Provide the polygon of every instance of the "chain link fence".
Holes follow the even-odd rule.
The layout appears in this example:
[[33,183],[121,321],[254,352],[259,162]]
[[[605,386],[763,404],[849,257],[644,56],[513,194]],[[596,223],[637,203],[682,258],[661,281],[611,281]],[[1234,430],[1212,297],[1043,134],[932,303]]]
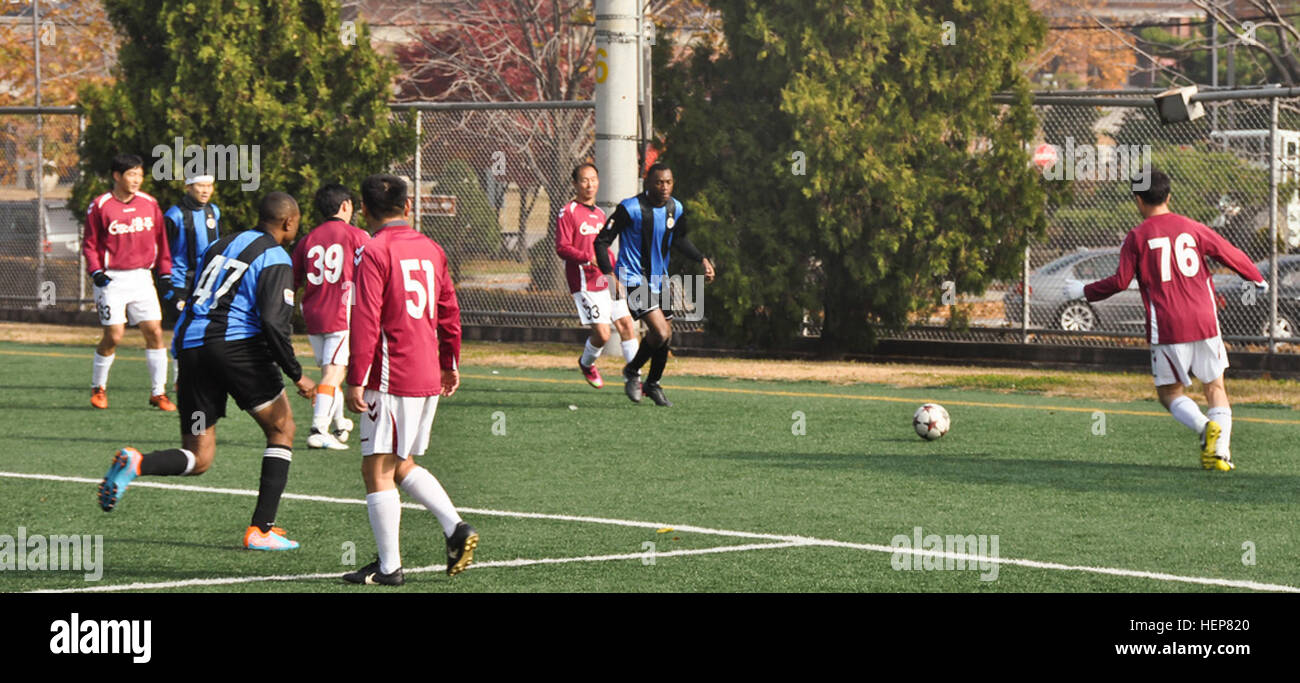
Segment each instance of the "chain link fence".
[[[1144,347],[1142,303],[1136,287],[1096,304],[1065,298],[1065,280],[1095,281],[1114,272],[1124,234],[1140,222],[1126,179],[1147,163],[1172,175],[1172,208],[1217,230],[1256,261],[1275,287],[1262,296],[1221,266],[1214,270],[1221,329],[1232,350],[1300,351],[1300,140],[1300,98],[1273,99],[1248,93],[1214,93],[1204,117],[1188,123],[1161,124],[1145,91],[1128,91],[1119,96],[1086,93],[1038,98],[1040,137],[1027,143],[1039,161],[1058,160],[1042,170],[1049,182],[1060,183],[1068,198],[1050,206],[1047,237],[1028,248],[1020,279],[994,283],[979,296],[948,290],[932,310],[921,312],[900,338],[915,339]],[[420,136],[416,151],[390,169],[412,181],[419,227],[449,253],[466,324],[568,327],[578,323],[554,247],[555,216],[572,195],[569,174],[575,164],[592,156],[595,110],[591,102],[487,104],[394,104],[394,116],[414,120]],[[90,290],[80,260],[81,214],[66,203],[77,172],[77,143],[82,123],[72,107],[39,117],[21,108],[0,109],[0,307],[76,309],[89,303]],[[688,322],[681,329],[700,329],[702,322]],[[1278,259],[1278,275],[1271,276],[1272,258]]]
[[[1214,92],[1204,104],[1206,116],[1189,122],[1162,124],[1150,97],[1155,91],[1126,91],[1120,96],[1085,92],[1038,97],[1035,106],[1040,122],[1040,136],[1028,146],[1048,183],[1061,183],[1065,198],[1049,206],[1046,239],[1029,246],[1019,279],[994,283],[981,295],[947,292],[945,301],[918,316],[901,338],[1145,347],[1144,308],[1136,284],[1106,300],[1092,303],[1067,297],[1064,286],[1070,278],[1086,283],[1114,274],[1125,234],[1142,221],[1132,198],[1130,179],[1147,166],[1162,170],[1172,178],[1171,209],[1206,224],[1247,253],[1274,287],[1270,293],[1260,293],[1229,269],[1211,261],[1221,331],[1230,350],[1295,352],[1300,350],[1300,254],[1300,212],[1300,99],[1252,96],[1250,92]],[[1271,262],[1277,257],[1278,278],[1270,276]],[[1271,197],[1276,196],[1276,210],[1271,212]]]
[[26,308],[52,308],[75,309],[89,297],[80,255],[80,222],[67,204],[73,182],[77,179],[78,143],[82,126],[81,117],[71,112],[36,115],[18,108],[0,109],[0,306]]

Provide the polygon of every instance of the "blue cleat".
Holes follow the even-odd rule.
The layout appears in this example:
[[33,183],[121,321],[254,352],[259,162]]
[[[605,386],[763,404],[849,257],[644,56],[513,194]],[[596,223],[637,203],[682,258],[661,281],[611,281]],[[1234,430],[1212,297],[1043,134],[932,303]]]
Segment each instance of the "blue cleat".
[[112,463],[99,487],[98,492],[99,503],[102,510],[109,512],[113,510],[130,483],[139,473],[139,469],[142,458],[142,454],[134,448],[124,447],[115,454]]

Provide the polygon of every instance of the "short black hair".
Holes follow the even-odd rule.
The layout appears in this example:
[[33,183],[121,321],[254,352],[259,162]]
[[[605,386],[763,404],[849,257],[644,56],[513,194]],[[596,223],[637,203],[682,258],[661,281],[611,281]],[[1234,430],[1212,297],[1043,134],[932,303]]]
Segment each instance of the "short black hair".
[[[1169,176],[1159,170],[1151,169],[1149,175],[1149,186],[1144,190],[1133,190],[1133,194],[1141,198],[1144,203],[1150,206],[1158,206],[1167,202],[1170,194],[1171,184]],[[1134,189],[1144,183],[1143,178],[1136,177],[1132,180]]]
[[134,168],[138,167],[143,168],[143,160],[139,156],[129,153],[119,153],[112,158],[110,162],[110,173],[124,173]]
[[407,195],[407,184],[402,178],[389,174],[375,174],[368,177],[362,182],[361,191],[363,204],[369,213],[377,218],[383,219],[401,216],[404,212]]
[[327,219],[337,215],[343,202],[354,199],[351,191],[341,184],[335,183],[330,183],[319,188],[314,197],[313,204],[320,213],[322,219]]
[[598,174],[599,174],[599,170],[595,164],[591,162],[584,162],[574,167],[571,174],[571,178],[573,182],[577,182],[580,172],[585,168],[590,168]]
[[666,171],[671,172],[672,168],[665,162],[657,162],[651,166],[650,166],[646,173],[645,178],[647,181],[656,173]]
[[299,208],[295,199],[286,193],[277,191],[269,193],[263,197],[259,205],[259,224],[266,225],[273,225],[285,220],[299,213]]

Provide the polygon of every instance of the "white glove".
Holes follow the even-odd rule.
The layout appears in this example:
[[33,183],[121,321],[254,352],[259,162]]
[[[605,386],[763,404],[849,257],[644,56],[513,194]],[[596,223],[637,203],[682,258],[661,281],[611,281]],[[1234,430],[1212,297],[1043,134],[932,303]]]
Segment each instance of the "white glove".
[[1254,283],[1259,293],[1267,293],[1269,289],[1269,285],[1266,280],[1262,280],[1262,281]]
[[1084,298],[1084,285],[1081,281],[1073,279],[1067,279],[1064,288],[1066,299],[1071,300],[1080,299]]

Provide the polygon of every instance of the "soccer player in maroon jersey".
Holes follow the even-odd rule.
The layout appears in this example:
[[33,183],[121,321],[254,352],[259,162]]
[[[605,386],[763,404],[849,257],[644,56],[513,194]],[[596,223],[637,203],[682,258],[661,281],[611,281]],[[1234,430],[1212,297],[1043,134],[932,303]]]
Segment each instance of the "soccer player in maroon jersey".
[[[1247,255],[1203,224],[1169,211],[1170,179],[1166,174],[1152,169],[1147,190],[1134,190],[1136,206],[1145,220],[1127,234],[1122,246],[1116,274],[1087,285],[1073,279],[1066,284],[1067,297],[1099,301],[1126,289],[1135,276],[1138,280],[1146,315],[1146,331],[1151,350],[1152,368],[1158,397],[1174,418],[1200,435],[1202,467],[1209,470],[1230,471],[1235,467],[1230,454],[1231,412],[1223,376],[1228,361],[1219,330],[1212,279],[1204,259],[1213,257],[1265,291],[1268,285]],[[1190,387],[1192,374],[1202,381],[1209,408],[1207,415],[1184,392],[1184,386]]]
[[459,385],[458,361],[461,343],[460,311],[443,249],[410,226],[411,205],[404,180],[395,176],[383,174],[369,176],[361,186],[363,211],[368,224],[376,231],[356,259],[356,298],[351,320],[351,346],[347,374],[347,407],[361,414],[362,471],[370,523],[378,546],[378,560],[343,577],[351,583],[398,585],[404,583],[399,547],[401,506],[398,485],[433,513],[442,527],[447,545],[447,575],[455,575],[469,566],[479,538],[475,529],[463,521],[439,481],[411,458],[425,453],[439,396],[452,396]]
[[302,309],[310,343],[322,375],[314,399],[312,429],[306,441],[309,448],[347,449],[345,443],[353,427],[352,421],[343,415],[343,401],[337,390],[345,375],[349,351],[349,319],[352,302],[354,260],[370,237],[366,232],[350,224],[353,213],[353,199],[350,191],[341,185],[328,183],[317,191],[314,202],[321,215],[331,217],[299,240],[293,252],[294,287],[305,288],[302,298]]
[[139,191],[143,178],[143,161],[134,154],[118,154],[110,162],[113,190],[94,199],[88,209],[83,240],[83,252],[87,269],[94,282],[94,296],[103,333],[93,361],[91,405],[99,409],[107,409],[106,385],[117,347],[123,337],[126,324],[138,325],[146,344],[146,358],[152,386],[149,404],[165,411],[175,411],[176,407],[166,395],[167,352],[163,344],[161,307],[150,271],[155,269],[165,288],[170,288],[171,262],[163,215],[154,197]]
[[612,298],[609,278],[601,273],[596,260],[593,244],[606,219],[604,212],[594,204],[599,184],[598,169],[591,163],[582,163],[571,174],[576,199],[563,208],[557,219],[556,253],[565,262],[565,275],[582,323],[591,327],[591,333],[578,363],[582,375],[593,387],[601,388],[604,382],[594,364],[609,340],[611,319],[619,334],[625,362],[631,363],[638,349],[638,338],[625,297]]

